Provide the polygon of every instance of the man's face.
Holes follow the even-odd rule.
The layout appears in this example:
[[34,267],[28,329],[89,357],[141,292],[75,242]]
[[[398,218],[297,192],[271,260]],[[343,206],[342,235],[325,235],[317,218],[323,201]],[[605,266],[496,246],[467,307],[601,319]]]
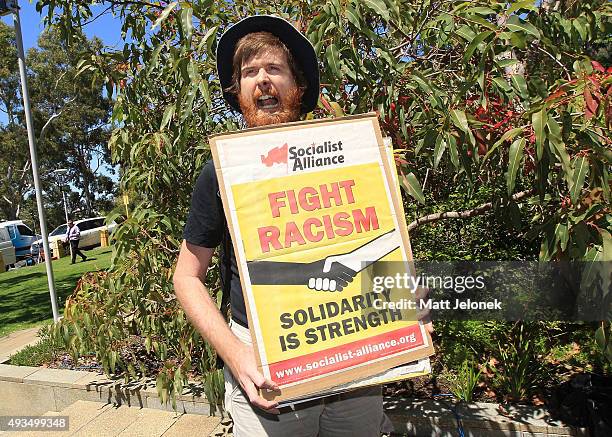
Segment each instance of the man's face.
[[243,63],[241,68],[240,83],[240,91],[238,98],[245,121],[249,127],[253,127],[295,121],[299,119],[300,113],[301,99],[303,92],[296,84],[295,79],[287,62],[286,55],[281,49],[273,49],[263,51]]

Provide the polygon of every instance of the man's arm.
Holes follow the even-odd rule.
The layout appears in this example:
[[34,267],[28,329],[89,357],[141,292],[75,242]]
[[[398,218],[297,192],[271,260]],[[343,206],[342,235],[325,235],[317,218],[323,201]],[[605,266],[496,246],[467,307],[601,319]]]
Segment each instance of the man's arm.
[[279,388],[271,381],[266,379],[257,369],[254,352],[252,347],[243,343],[233,334],[202,281],[205,276],[213,255],[214,249],[197,246],[183,241],[179,255],[173,281],[176,295],[188,318],[201,335],[212,345],[245,391],[249,400],[253,405],[273,413],[279,413],[276,408],[277,403],[265,400],[257,392],[257,387],[275,390]]

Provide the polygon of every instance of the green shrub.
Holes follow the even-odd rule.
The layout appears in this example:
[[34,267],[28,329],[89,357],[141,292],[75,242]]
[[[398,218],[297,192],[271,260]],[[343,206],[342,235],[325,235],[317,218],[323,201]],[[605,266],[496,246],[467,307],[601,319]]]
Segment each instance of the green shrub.
[[10,364],[18,366],[31,366],[35,367],[50,363],[55,360],[62,351],[64,351],[64,343],[50,335],[51,326],[45,325],[37,332],[40,339],[36,344],[25,347],[15,354],[10,357]]
[[457,370],[457,372],[448,375],[448,379],[450,384],[450,389],[457,399],[468,402],[472,401],[474,391],[480,380],[481,370],[472,362],[466,359]]

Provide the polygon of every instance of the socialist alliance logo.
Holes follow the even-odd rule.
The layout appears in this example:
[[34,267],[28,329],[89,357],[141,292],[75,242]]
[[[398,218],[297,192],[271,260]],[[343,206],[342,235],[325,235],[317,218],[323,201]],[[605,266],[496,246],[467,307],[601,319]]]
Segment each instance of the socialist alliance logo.
[[261,162],[267,166],[267,167],[271,167],[275,164],[287,164],[288,150],[288,144],[286,143],[282,146],[273,148],[268,151],[267,155],[261,155]]
[[285,164],[290,172],[294,172],[313,168],[317,168],[336,165],[344,163],[345,158],[342,141],[324,141],[323,144],[319,144],[313,143],[309,145],[300,147],[295,146],[289,147],[287,143],[282,146],[278,146],[269,150],[266,155],[260,155],[262,164],[267,167],[271,167],[276,164]]

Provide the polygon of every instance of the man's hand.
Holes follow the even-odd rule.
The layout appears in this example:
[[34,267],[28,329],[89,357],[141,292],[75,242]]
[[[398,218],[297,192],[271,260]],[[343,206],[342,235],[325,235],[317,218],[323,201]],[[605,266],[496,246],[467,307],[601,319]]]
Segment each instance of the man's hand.
[[430,317],[430,310],[427,308],[420,309],[422,305],[422,301],[426,300],[429,293],[429,288],[417,288],[415,295],[415,300],[418,304],[417,316],[418,320],[422,322],[426,330],[431,334],[435,331]]
[[273,401],[269,401],[260,396],[257,389],[266,389],[276,391],[280,390],[274,382],[267,379],[257,369],[253,347],[242,343],[238,350],[237,349],[228,363],[231,372],[235,379],[243,389],[250,403],[259,408],[267,412],[274,414],[281,414],[277,407],[278,403]]

